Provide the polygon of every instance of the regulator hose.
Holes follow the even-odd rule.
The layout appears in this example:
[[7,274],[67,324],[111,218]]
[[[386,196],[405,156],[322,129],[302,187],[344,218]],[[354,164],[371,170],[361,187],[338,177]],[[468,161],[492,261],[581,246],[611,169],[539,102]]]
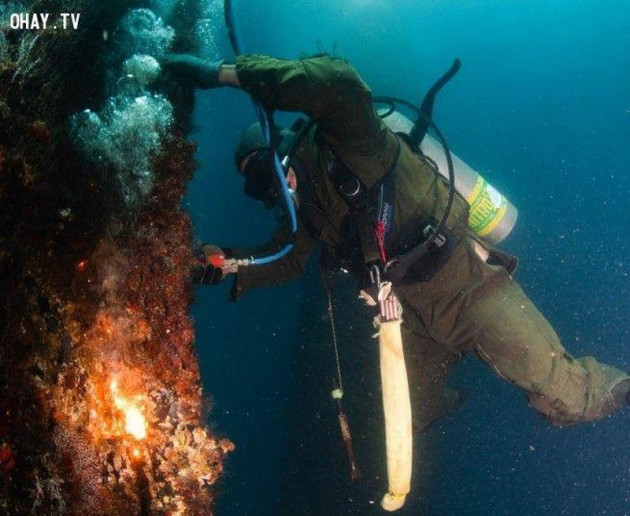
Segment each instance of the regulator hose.
[[[260,103],[252,99],[257,116],[261,126],[265,142],[269,149],[270,160],[272,169],[276,172],[275,177],[276,185],[282,192],[283,201],[282,206],[290,222],[291,236],[294,236],[297,231],[297,216],[295,208],[285,177],[284,170],[277,153],[277,142],[275,126],[272,115],[266,111]],[[236,57],[241,54],[241,47],[236,27],[231,0],[224,0],[224,17],[230,43]],[[272,262],[288,254],[293,247],[293,243],[288,242],[281,250],[274,254],[263,257],[251,259],[250,264],[259,265]]]
[[451,153],[445,138],[433,120],[426,117],[421,109],[406,100],[387,96],[373,97],[373,103],[383,103],[393,107],[397,103],[406,107],[416,113],[418,117],[424,119],[428,127],[432,128],[444,151],[448,166],[449,186],[447,201],[443,214],[437,226],[429,237],[423,244],[424,249],[428,250],[429,246],[433,243],[444,227],[450,214],[455,192],[455,176]]
[[234,20],[232,4],[231,0],[224,0],[224,14],[226,29],[227,27],[228,36],[231,46],[235,55],[239,55],[241,53],[240,48],[240,44],[235,28],[235,24]]
[[425,95],[420,107],[420,114],[409,134],[410,137],[415,144],[419,146],[427,131],[431,123],[433,110],[435,99],[442,87],[448,83],[460,69],[461,65],[461,61],[456,58],[449,70],[440,77],[433,85]]

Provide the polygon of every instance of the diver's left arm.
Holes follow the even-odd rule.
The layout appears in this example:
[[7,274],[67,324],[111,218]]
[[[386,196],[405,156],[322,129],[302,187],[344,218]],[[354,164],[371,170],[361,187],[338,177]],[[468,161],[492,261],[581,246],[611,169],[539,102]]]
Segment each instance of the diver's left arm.
[[[315,245],[314,241],[304,226],[298,221],[298,229],[292,239],[293,248],[287,254],[266,264],[239,266],[235,273],[235,277],[230,296],[231,300],[236,300],[240,298],[251,289],[278,285],[299,278],[302,274]],[[269,255],[282,249],[288,240],[289,236],[287,227],[281,227],[276,232],[270,244],[254,249],[226,249],[226,254],[236,258],[246,258],[252,255]]]
[[336,154],[357,176],[369,188],[378,181],[389,168],[397,152],[397,143],[395,138],[386,128],[373,109],[371,91],[354,69],[343,60],[324,55],[298,60],[289,60],[259,55],[243,55],[237,56],[235,65],[206,61],[192,56],[174,54],[166,56],[162,63],[165,68],[176,75],[187,78],[200,88],[212,88],[220,86],[228,86],[242,89],[247,92],[269,112],[278,110],[303,112],[317,121],[320,134],[334,150]]
[[282,59],[261,55],[239,55],[236,59],[236,81],[231,70],[221,68],[220,79],[231,85],[237,84],[246,91],[267,110],[300,111],[316,120],[319,134],[335,152],[337,158],[345,164],[369,190],[386,172],[395,158],[399,143],[377,115],[373,107],[371,90],[352,66],[342,59],[322,55],[298,60]]

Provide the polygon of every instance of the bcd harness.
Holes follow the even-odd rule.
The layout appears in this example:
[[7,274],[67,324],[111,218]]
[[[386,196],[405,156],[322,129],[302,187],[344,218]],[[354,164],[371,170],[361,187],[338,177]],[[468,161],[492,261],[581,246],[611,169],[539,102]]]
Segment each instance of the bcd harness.
[[[368,190],[359,178],[337,156],[333,148],[316,132],[315,141],[325,160],[327,174],[337,191],[346,202],[360,251],[363,273],[368,273],[377,265],[382,277],[395,285],[415,281],[425,281],[431,278],[448,259],[459,240],[446,226],[455,192],[455,180],[450,152],[443,136],[432,120],[432,113],[435,97],[442,87],[453,77],[460,67],[460,61],[456,59],[451,68],[433,85],[425,96],[420,108],[404,100],[392,97],[374,97],[373,103],[389,105],[389,110],[382,117],[394,111],[396,104],[400,104],[417,113],[417,120],[409,134],[396,133],[396,150],[390,165],[377,184]],[[433,128],[444,149],[449,171],[449,188],[447,202],[441,220],[429,216],[424,220],[413,220],[400,230],[396,241],[391,241],[391,233],[393,228],[396,187],[396,169],[401,150],[401,140],[433,167],[437,175],[437,168],[428,157],[423,156],[420,150],[420,143],[426,134],[429,127]],[[287,170],[298,146],[315,125],[314,118],[305,122],[299,119],[292,129],[296,134],[288,146],[282,165]]]
[[[337,190],[347,204],[354,231],[355,240],[359,247],[364,273],[370,272],[376,265],[379,269],[382,278],[397,284],[420,280],[425,281],[431,278],[447,260],[459,239],[442,224],[432,216],[422,220],[413,220],[400,230],[398,238],[393,241],[391,237],[395,215],[396,169],[401,150],[401,143],[398,136],[396,142],[396,150],[390,165],[378,183],[368,190],[365,186],[337,157],[331,147],[319,140],[318,145],[322,150],[325,157],[328,175]],[[449,216],[446,210],[445,217]]]

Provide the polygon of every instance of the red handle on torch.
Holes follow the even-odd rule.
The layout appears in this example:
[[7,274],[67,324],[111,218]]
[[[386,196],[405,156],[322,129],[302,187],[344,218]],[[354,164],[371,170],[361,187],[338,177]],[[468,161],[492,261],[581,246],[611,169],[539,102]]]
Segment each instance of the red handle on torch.
[[207,257],[207,263],[215,267],[220,268],[224,266],[225,262],[225,256],[221,254],[212,254]]

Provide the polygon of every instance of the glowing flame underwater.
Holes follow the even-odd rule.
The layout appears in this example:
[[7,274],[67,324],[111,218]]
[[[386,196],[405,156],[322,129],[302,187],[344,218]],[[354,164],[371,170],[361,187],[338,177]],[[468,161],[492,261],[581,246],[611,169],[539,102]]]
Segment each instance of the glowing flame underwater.
[[124,413],[125,417],[125,431],[136,439],[139,440],[145,439],[147,434],[147,422],[140,408],[135,404],[122,397],[118,393],[118,384],[114,379],[110,385],[110,390],[116,407]]

